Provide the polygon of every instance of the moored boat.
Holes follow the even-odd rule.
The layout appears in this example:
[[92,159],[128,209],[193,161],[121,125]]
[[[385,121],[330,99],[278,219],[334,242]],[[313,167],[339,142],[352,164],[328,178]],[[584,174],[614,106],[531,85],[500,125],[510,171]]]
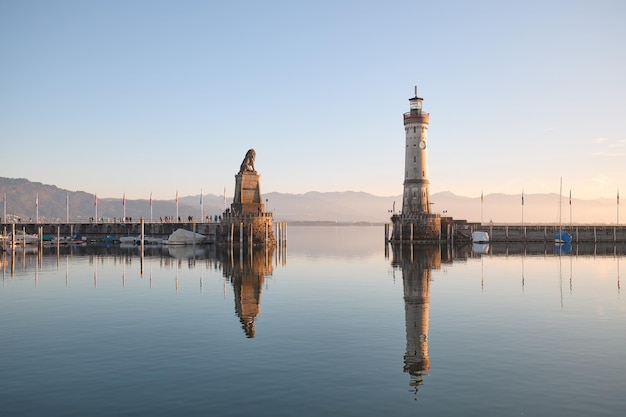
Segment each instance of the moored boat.
[[[562,229],[561,216],[562,194],[562,177],[560,181],[559,204],[559,231],[554,234],[554,241],[556,245],[567,244],[572,242],[572,238],[570,234]],[[571,192],[570,194],[570,200],[571,198]]]
[[489,235],[487,232],[481,231],[475,231],[473,232],[472,233],[472,242],[475,243],[488,243],[489,241]]
[[118,238],[120,244],[134,244],[137,239],[137,237],[133,236],[122,236]]
[[84,236],[77,234],[78,235],[68,236],[63,236],[58,239],[56,237],[52,239],[51,243],[56,244],[87,244],[88,242],[86,236]]
[[[147,245],[159,245],[163,244],[164,239],[160,237],[150,236],[144,236],[144,244]],[[141,242],[139,237],[138,242],[139,245]]]
[[[124,236],[119,238],[119,242],[122,244],[131,245],[141,245],[141,235],[138,236]],[[163,238],[152,236],[144,236],[143,240],[145,245],[159,245],[163,244]]]
[[572,237],[569,232],[562,230],[560,230],[554,234],[554,238],[555,244],[562,244],[571,243],[572,241]]
[[39,242],[39,234],[29,234],[16,232],[14,238],[11,233],[7,234],[8,235],[2,237],[5,243],[9,245],[14,241],[15,245],[34,244]]
[[207,243],[208,239],[207,236],[184,229],[177,229],[167,239],[163,240],[163,244],[170,245],[187,245],[200,244]]

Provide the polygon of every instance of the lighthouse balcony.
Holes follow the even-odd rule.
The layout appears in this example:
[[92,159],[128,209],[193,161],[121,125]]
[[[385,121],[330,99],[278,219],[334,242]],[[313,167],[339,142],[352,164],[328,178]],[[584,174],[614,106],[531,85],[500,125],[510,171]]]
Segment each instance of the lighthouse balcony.
[[405,123],[408,121],[411,122],[411,121],[425,123],[429,123],[429,113],[423,113],[425,112],[417,113],[408,112],[403,114]]

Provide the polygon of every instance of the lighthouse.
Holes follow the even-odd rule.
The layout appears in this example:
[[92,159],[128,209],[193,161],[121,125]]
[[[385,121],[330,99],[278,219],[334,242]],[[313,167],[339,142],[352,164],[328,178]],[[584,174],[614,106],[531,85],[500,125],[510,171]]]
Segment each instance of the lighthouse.
[[429,121],[429,114],[422,111],[422,104],[423,98],[417,96],[417,87],[415,87],[415,96],[409,99],[410,107],[410,111],[403,114],[405,133],[405,166],[403,199],[402,214],[406,215],[417,214],[431,214],[429,189],[427,148],[428,150],[427,136]]
[[428,140],[429,114],[422,111],[423,98],[417,96],[417,87],[415,87],[415,96],[409,99],[410,107],[408,112],[403,114],[403,120],[405,132],[405,158],[403,202],[400,214],[394,213],[391,219],[393,224],[392,241],[422,241],[426,242],[439,241],[441,237],[441,219],[439,214],[432,213],[429,189],[428,164]]

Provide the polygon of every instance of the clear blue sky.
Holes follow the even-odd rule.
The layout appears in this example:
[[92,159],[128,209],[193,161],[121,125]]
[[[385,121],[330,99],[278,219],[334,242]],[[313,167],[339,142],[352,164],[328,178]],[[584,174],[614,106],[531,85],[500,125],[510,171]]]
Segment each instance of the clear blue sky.
[[404,133],[402,118],[416,84],[430,116],[429,161],[431,193],[448,190],[467,197],[496,192],[511,194],[558,192],[560,176],[576,198],[612,197],[619,187],[626,196],[626,4],[622,1],[271,1],[0,1],[0,176],[27,179],[105,197],[162,198],[208,193],[232,195],[235,175],[248,148],[255,148],[263,192],[363,191],[382,196],[401,194],[404,168]]

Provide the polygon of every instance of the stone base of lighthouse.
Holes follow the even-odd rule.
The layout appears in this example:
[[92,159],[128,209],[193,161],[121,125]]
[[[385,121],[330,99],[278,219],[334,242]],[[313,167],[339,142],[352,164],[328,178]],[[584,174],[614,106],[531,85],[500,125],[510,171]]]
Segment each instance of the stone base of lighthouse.
[[441,240],[441,218],[439,214],[413,214],[409,215],[396,215],[392,216],[392,227],[391,240],[400,242],[404,241],[409,242],[433,242]]

